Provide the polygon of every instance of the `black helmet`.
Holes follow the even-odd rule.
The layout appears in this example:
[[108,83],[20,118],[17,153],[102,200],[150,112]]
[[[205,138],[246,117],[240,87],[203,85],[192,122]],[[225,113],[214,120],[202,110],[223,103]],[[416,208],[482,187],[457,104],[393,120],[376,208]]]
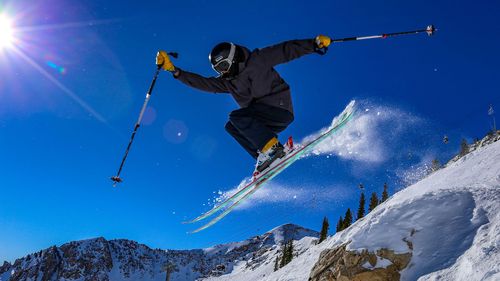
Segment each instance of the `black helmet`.
[[209,56],[210,61],[213,69],[222,76],[232,76],[237,73],[237,65],[239,54],[238,46],[232,43],[228,42],[224,42],[216,45],[212,50]]

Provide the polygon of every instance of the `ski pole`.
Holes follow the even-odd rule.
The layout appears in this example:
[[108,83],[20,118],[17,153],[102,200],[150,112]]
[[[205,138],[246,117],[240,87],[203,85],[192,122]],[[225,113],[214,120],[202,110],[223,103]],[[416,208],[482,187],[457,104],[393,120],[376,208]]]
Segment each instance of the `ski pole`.
[[[393,37],[403,35],[426,33],[430,36],[432,36],[437,30],[434,25],[429,25],[424,29],[409,31],[390,33],[386,33],[384,34],[367,36],[349,37],[344,38],[332,39],[331,43],[337,43],[341,42],[354,41],[372,39],[384,39],[389,37]],[[321,54],[326,54],[328,48],[323,48],[317,51]]]
[[353,41],[360,40],[375,39],[380,38],[384,39],[390,37],[398,36],[402,35],[415,34],[426,32],[429,36],[431,36],[435,33],[436,29],[434,25],[430,25],[425,29],[416,30],[412,31],[409,31],[390,33],[369,36],[351,37],[336,39],[332,39],[332,43],[339,42]]
[[[143,117],[146,108],[150,98],[158,76],[162,66],[158,66],[154,75],[153,79],[147,92],[146,97],[141,110],[137,121],[134,127],[131,137],[120,165],[116,176],[112,176],[111,179],[113,182],[113,186],[123,181],[120,177],[121,172],[127,157],[132,144]],[[170,52],[168,54],[177,59],[178,55],[179,54]]]

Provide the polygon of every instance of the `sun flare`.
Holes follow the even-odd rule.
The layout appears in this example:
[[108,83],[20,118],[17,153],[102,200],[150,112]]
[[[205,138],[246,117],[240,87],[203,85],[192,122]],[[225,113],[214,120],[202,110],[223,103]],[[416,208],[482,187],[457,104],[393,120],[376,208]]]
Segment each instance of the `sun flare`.
[[13,29],[11,23],[9,19],[3,15],[0,15],[0,49],[4,49],[3,48],[12,46],[13,44],[14,39],[13,34]]

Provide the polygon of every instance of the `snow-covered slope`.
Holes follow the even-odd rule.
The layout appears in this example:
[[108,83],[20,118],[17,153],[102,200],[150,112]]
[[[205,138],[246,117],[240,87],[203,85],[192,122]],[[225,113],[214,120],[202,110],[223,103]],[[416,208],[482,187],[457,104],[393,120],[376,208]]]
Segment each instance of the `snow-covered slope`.
[[313,245],[317,244],[318,233],[302,228],[298,228],[291,224],[278,227],[265,234],[264,243],[268,245],[265,251],[261,251],[259,255],[255,256],[248,260],[244,260],[235,263],[233,271],[229,274],[203,279],[207,281],[210,280],[224,281],[239,280],[260,280],[271,274],[273,272],[276,259],[280,254],[281,249],[280,245],[287,241],[292,240],[294,241],[294,254],[299,255],[303,253]]
[[[17,260],[13,265],[6,263],[0,267],[0,281],[37,280],[68,280],[155,281],[166,280],[161,266],[170,263],[176,267],[171,276],[172,281],[201,279],[215,281],[282,280],[336,280],[320,274],[336,274],[341,271],[346,274],[346,259],[336,263],[331,254],[339,249],[349,253],[371,254],[372,261],[362,263],[356,270],[379,272],[392,267],[399,268],[393,278],[380,280],[460,280],[468,281],[483,280],[500,280],[500,141],[494,142],[490,140],[485,147],[478,143],[472,152],[460,158],[455,158],[442,169],[433,173],[419,182],[397,193],[366,216],[345,230],[316,245],[318,233],[295,225],[283,225],[264,234],[239,242],[220,245],[205,249],[181,251],[153,249],[129,240],[106,240],[102,238],[73,242],[50,248]],[[294,259],[281,269],[274,271],[274,265],[282,243],[290,239],[294,240]],[[382,256],[381,250],[406,257],[403,267]],[[360,280],[375,280],[365,275]]]
[[[365,250],[372,252],[384,248],[391,249],[398,253],[411,253],[411,259],[405,269],[401,271],[401,280],[500,280],[500,140],[487,146],[479,148],[454,162],[450,162],[446,167],[435,172],[419,182],[399,192],[349,228],[331,237],[321,244],[311,246],[305,239],[301,240],[299,248],[309,248],[288,265],[275,272],[269,267],[260,267],[250,273],[236,268],[229,278],[222,276],[215,280],[232,280],[236,281],[251,280],[308,280],[313,267],[318,261],[322,252],[327,249],[332,249],[349,242],[346,249],[358,252]],[[379,259],[376,265],[370,268],[386,267],[391,263],[387,260]]]

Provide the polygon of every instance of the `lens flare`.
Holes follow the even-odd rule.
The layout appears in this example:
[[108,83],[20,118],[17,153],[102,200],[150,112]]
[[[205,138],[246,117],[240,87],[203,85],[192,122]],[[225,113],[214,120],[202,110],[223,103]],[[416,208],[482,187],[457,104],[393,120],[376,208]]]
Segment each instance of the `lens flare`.
[[106,124],[107,124],[106,119],[99,114],[75,93],[68,88],[60,82],[55,78],[41,66],[32,59],[21,50],[22,49],[12,48],[13,51],[26,62],[38,71],[45,77],[77,103],[98,120]]
[[0,49],[2,49],[6,47],[11,47],[13,44],[14,39],[13,34],[13,29],[11,23],[9,19],[3,15],[0,15]]
[[58,72],[63,75],[66,73],[66,69],[64,67],[60,66],[55,63],[51,61],[47,61],[46,64],[50,67],[54,69]]

